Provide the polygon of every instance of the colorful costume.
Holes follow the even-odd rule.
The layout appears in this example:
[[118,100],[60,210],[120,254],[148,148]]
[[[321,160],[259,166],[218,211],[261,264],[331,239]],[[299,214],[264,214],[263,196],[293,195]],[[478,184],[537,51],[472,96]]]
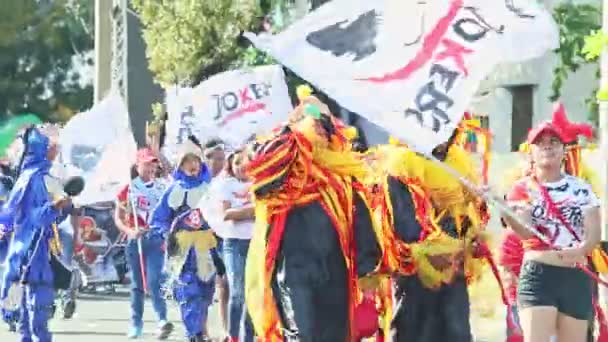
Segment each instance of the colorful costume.
[[358,277],[376,270],[382,253],[376,237],[368,203],[368,194],[359,181],[368,174],[361,157],[350,151],[351,138],[346,127],[331,115],[315,97],[307,96],[304,102],[296,108],[291,123],[275,136],[262,142],[248,166],[248,172],[253,182],[256,210],[256,225],[248,256],[246,272],[246,302],[258,337],[264,341],[345,342],[358,337],[353,323],[356,305],[361,301]]
[[[383,203],[381,215],[383,217],[386,249],[390,251],[386,260],[390,270],[398,274],[395,290],[396,306],[391,330],[393,341],[470,341],[472,337],[469,322],[469,300],[467,290],[468,283],[477,279],[481,273],[482,260],[484,244],[481,232],[488,218],[485,204],[465,188],[456,178],[436,164],[401,145],[397,146],[383,146],[378,150],[381,168],[389,172],[383,186]],[[472,182],[478,183],[473,161],[460,146],[450,145],[444,162]]]
[[[47,175],[52,164],[47,158],[47,153],[50,142],[49,138],[36,129],[32,129],[26,132],[24,157],[20,174],[13,190],[5,206],[5,210],[11,214],[14,228],[14,237],[7,256],[3,285],[14,285],[23,280],[26,284],[23,295],[20,325],[21,341],[48,341],[52,340],[47,324],[54,303],[54,278],[50,263],[50,255],[53,242],[58,240],[54,223],[62,221],[67,215],[67,210],[58,210],[53,205],[53,193],[57,188],[56,183]],[[4,286],[2,292],[2,300],[9,295],[9,286]]]
[[162,196],[152,215],[151,226],[153,233],[168,240],[168,246],[166,266],[169,278],[168,285],[173,289],[173,296],[180,306],[181,315],[190,341],[204,341],[203,331],[207,318],[207,311],[212,302],[215,286],[216,263],[218,257],[215,250],[216,240],[201,214],[198,205],[205,192],[205,185],[212,179],[206,165],[201,164],[200,173],[196,176],[188,176],[178,169],[173,173],[173,182],[167,189]]

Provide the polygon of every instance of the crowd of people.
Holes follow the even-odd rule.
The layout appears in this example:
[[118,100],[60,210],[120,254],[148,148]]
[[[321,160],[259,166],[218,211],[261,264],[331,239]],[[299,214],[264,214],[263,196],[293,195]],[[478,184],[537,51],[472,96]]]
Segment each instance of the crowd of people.
[[[525,167],[506,196],[502,211],[505,237],[496,262],[485,228],[489,220],[488,201],[504,203],[490,195],[467,148],[460,143],[464,125],[459,126],[449,140],[433,149],[432,158],[417,153],[399,141],[365,150],[354,144],[356,131],[339,121],[315,96],[307,94],[291,115],[290,121],[267,136],[261,136],[239,148],[229,148],[218,138],[202,143],[192,136],[182,145],[173,166],[156,148],[140,148],[131,181],[117,194],[114,219],[119,230],[127,237],[125,252],[129,270],[131,319],[128,338],[142,338],[144,300],[149,294],[158,324],[158,339],[167,339],[176,327],[167,318],[167,299],[177,302],[188,341],[208,341],[212,335],[207,326],[209,308],[217,296],[226,341],[357,341],[370,337],[389,341],[472,341],[468,287],[480,278],[486,263],[503,266],[495,275],[506,296],[508,341],[586,341],[593,338],[593,317],[598,318],[600,338],[607,338],[608,329],[597,303],[597,272],[606,272],[606,254],[598,248],[600,241],[599,198],[582,173],[578,133],[572,134],[564,120],[545,122],[529,132]],[[61,246],[57,223],[80,218],[68,190],[53,185],[51,167],[57,148],[53,135],[40,128],[28,128],[23,137],[25,147],[17,171],[17,182],[0,179],[7,196],[0,219],[3,223],[0,242],[6,244],[1,298],[3,302],[23,289],[12,309],[3,304],[4,319],[18,328],[22,341],[52,341],[47,323],[57,288],[63,289],[64,315],[75,311],[73,284],[58,284],[62,263],[54,262]],[[467,184],[439,163],[468,179]]]

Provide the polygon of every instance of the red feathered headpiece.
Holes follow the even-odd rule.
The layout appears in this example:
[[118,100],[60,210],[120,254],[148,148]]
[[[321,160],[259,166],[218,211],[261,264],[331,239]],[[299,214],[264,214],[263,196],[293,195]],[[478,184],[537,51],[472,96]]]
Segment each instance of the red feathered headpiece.
[[580,124],[571,122],[568,120],[564,106],[562,103],[556,103],[554,106],[553,118],[551,123],[556,127],[561,130],[566,143],[575,142],[579,136],[583,136],[587,138],[593,138],[593,127],[588,124]]

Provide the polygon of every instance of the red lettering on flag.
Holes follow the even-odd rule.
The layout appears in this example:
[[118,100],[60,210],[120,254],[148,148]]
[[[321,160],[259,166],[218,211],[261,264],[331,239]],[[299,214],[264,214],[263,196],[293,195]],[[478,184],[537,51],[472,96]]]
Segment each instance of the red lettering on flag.
[[253,102],[253,100],[249,95],[249,88],[247,87],[239,91],[239,95],[241,104],[241,107],[245,107],[251,102]]
[[458,69],[466,76],[468,75],[468,71],[465,65],[464,61],[463,54],[469,54],[473,52],[473,50],[466,48],[460,44],[449,39],[446,38],[441,41],[445,48],[445,50],[438,54],[435,61],[440,61],[447,58],[452,58]]
[[242,108],[228,115],[219,125],[222,126],[226,125],[227,123],[231,121],[239,118],[249,113],[251,113],[266,109],[266,105],[265,104],[261,102],[257,102],[250,105],[246,107],[242,107]]
[[371,77],[360,80],[376,83],[384,83],[406,79],[432,59],[434,52],[438,47],[443,37],[446,33],[454,19],[463,5],[463,0],[452,0],[447,14],[439,20],[437,24],[429,34],[424,39],[422,48],[411,61],[407,63],[404,67],[379,77]]

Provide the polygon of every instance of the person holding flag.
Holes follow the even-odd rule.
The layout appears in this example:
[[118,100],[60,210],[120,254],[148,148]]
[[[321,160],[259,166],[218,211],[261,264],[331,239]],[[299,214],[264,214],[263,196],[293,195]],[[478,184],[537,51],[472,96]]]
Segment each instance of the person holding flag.
[[[553,117],[550,123],[544,123],[545,133],[549,133],[553,130],[558,133],[564,143],[564,153],[562,168],[562,174],[577,177],[588,183],[595,194],[599,194],[600,192],[597,176],[590,166],[582,161],[582,147],[578,140],[580,135],[590,140],[593,136],[593,129],[591,125],[573,123],[568,120],[563,104],[557,103],[554,110]],[[512,280],[511,287],[516,290],[520,282],[520,276],[524,262],[525,246],[530,246],[518,233],[507,227],[506,221],[502,221],[506,228],[500,248],[501,264]],[[505,177],[506,185],[512,189],[517,183],[534,175],[534,162],[531,154],[532,145],[529,140],[520,145],[520,151],[526,158],[526,162],[513,169],[508,171]],[[591,254],[590,265],[594,271],[602,273],[608,272],[605,254],[600,248],[595,248]],[[593,317],[590,316],[587,335],[587,341],[593,341],[594,323]],[[514,332],[509,332],[510,341],[523,341],[521,328]],[[511,299],[514,313],[517,319],[519,309],[516,303],[517,291],[510,291],[514,292]],[[597,287],[594,283],[594,295],[597,295]],[[598,318],[602,323],[600,314]],[[600,307],[595,307],[597,312]],[[509,196],[512,198],[513,193]]]
[[395,283],[395,310],[391,332],[393,341],[415,341],[426,342],[446,340],[458,342],[468,342],[473,340],[469,321],[470,307],[467,286],[481,275],[482,259],[478,249],[483,243],[482,230],[488,218],[487,206],[476,194],[466,188],[461,182],[437,163],[442,162],[479,186],[479,178],[475,171],[473,162],[468,153],[456,143],[461,130],[457,128],[447,142],[436,147],[431,154],[438,160],[431,160],[411,150],[406,146],[391,138],[394,148],[385,148],[387,156],[386,167],[389,176],[384,181],[384,198],[388,201],[384,215],[388,246],[393,253],[389,258],[389,268],[398,274]]
[[143,321],[144,299],[145,293],[149,293],[152,299],[154,310],[157,316],[159,328],[158,339],[166,339],[172,332],[175,326],[167,320],[167,307],[162,290],[165,255],[165,244],[162,237],[155,234],[150,234],[149,225],[152,211],[159,201],[166,188],[165,181],[156,178],[158,158],[150,148],[142,148],[137,153],[136,169],[138,175],[118,193],[115,216],[115,220],[118,227],[128,238],[126,249],[127,261],[129,265],[131,281],[131,327],[128,333],[128,337],[134,339],[143,337]]

